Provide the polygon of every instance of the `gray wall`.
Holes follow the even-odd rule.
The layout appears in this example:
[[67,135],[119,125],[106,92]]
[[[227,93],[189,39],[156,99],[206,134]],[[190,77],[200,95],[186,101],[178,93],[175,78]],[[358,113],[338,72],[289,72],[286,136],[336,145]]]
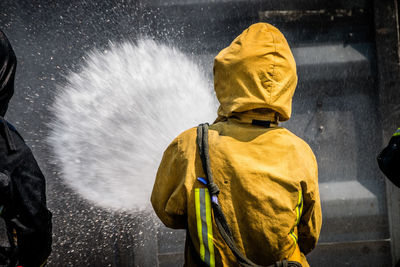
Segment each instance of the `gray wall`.
[[[211,74],[213,57],[247,26],[261,20],[271,22],[280,28],[289,41],[298,65],[299,85],[294,97],[293,117],[285,126],[307,141],[315,151],[319,165],[321,198],[323,207],[324,222],[319,246],[310,256],[310,263],[315,266],[346,266],[358,261],[358,266],[391,266],[390,239],[393,232],[389,227],[385,179],[378,170],[375,158],[395,124],[381,119],[380,107],[385,106],[382,114],[391,114],[386,105],[395,86],[387,84],[382,99],[381,84],[383,78],[379,76],[386,63],[376,56],[383,54],[375,44],[376,17],[389,10],[384,0],[374,11],[372,1],[244,1],[233,0],[219,1],[122,1],[55,1],[1,0],[0,5],[0,26],[9,37],[19,60],[17,72],[16,94],[12,101],[8,119],[15,124],[31,147],[47,178],[49,207],[54,212],[54,244],[49,266],[172,266],[183,263],[184,231],[172,231],[160,225],[151,214],[117,214],[94,206],[79,197],[62,183],[57,165],[52,162],[50,149],[44,141],[49,130],[46,124],[53,118],[48,109],[54,98],[56,84],[62,83],[68,70],[78,70],[86,52],[94,48],[106,47],[109,39],[116,42],[144,34],[172,43],[194,56]],[[303,10],[317,10],[317,14],[309,14]],[[293,10],[289,14],[281,10]]]

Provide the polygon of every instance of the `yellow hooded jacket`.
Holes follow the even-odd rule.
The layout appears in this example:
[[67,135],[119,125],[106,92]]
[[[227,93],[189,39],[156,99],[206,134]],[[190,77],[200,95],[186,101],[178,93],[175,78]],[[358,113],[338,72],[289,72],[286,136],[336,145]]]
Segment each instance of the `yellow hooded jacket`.
[[[247,258],[260,265],[268,265],[283,259],[295,260],[301,262],[303,266],[309,266],[304,255],[310,252],[317,244],[322,221],[318,185],[317,163],[313,152],[305,142],[286,129],[278,126],[278,122],[290,119],[292,98],[297,82],[296,65],[287,41],[279,30],[266,23],[257,23],[248,28],[216,56],[214,66],[215,91],[220,103],[217,120],[209,129],[209,151],[214,180],[220,189],[219,202],[226,217],[237,245]],[[179,135],[169,146],[165,152],[157,174],[151,198],[153,208],[161,220],[168,228],[187,228],[185,259],[185,266],[238,266],[235,258],[220,235],[214,221],[207,187],[197,178],[205,177],[196,143],[196,128],[192,128]],[[254,125],[253,120],[271,122],[270,127]]]

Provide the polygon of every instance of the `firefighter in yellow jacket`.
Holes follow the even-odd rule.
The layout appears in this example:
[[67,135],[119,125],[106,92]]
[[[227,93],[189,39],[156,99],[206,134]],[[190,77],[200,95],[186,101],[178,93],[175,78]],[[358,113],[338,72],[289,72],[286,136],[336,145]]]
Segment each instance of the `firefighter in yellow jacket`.
[[[214,64],[214,88],[220,104],[217,121],[209,127],[209,147],[210,163],[215,182],[220,189],[219,202],[237,246],[247,258],[260,265],[269,265],[284,259],[300,262],[304,266],[309,266],[305,257],[316,245],[320,232],[322,219],[318,186],[318,175],[316,159],[310,147],[301,139],[286,129],[279,126],[278,122],[288,120],[291,115],[292,98],[297,84],[296,64],[287,41],[279,30],[267,23],[257,23],[248,28],[216,56]],[[151,198],[152,205],[157,215],[167,227],[187,229],[185,256],[185,266],[239,266],[236,259],[220,234],[214,220],[208,189],[198,178],[205,176],[196,142],[196,128],[192,128],[179,135],[169,146],[164,153],[157,175]]]

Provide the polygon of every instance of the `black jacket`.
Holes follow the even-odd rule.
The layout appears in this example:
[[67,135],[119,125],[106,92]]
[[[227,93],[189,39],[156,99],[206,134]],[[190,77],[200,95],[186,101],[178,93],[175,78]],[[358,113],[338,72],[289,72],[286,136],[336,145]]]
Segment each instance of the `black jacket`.
[[393,184],[400,188],[400,127],[394,134],[390,140],[387,146],[382,150],[377,159],[380,169]]
[[0,215],[5,221],[7,227],[11,249],[0,248],[0,261],[12,258],[20,265],[26,267],[35,267],[40,266],[45,262],[51,251],[52,233],[51,213],[47,208],[46,204],[45,185],[45,179],[31,151],[15,128],[3,118],[7,110],[8,103],[13,94],[14,88],[14,78],[16,66],[16,58],[11,46],[3,32],[0,31],[0,145]]

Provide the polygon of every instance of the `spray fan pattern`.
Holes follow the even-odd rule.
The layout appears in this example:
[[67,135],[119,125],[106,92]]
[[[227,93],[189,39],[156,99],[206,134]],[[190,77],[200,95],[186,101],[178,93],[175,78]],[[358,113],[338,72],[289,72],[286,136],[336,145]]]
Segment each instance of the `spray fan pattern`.
[[139,41],[135,44],[128,42],[118,45],[110,43],[109,51],[101,52],[97,50],[89,54],[85,66],[77,73],[70,73],[67,77],[67,85],[61,86],[52,109],[55,115],[49,140],[62,169],[62,176],[67,184],[82,196],[100,206],[120,210],[145,210],[149,205],[149,198],[157,168],[163,152],[174,137],[187,128],[193,127],[202,122],[212,122],[216,113],[216,101],[210,84],[200,68],[181,52],[176,49],[146,39]]

